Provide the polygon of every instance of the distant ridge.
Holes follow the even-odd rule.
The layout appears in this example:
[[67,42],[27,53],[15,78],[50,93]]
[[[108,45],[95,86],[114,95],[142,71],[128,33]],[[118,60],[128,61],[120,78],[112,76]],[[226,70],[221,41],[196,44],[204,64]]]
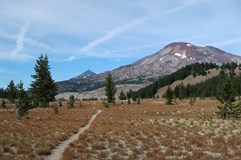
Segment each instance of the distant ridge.
[[97,75],[96,73],[90,70],[87,70],[81,74],[78,76],[77,76],[74,78],[72,79],[85,79],[89,77],[91,77]]
[[185,42],[174,42],[169,44],[157,52],[151,55],[145,57],[131,64],[124,66],[118,68],[111,71],[105,72],[98,74],[90,74],[90,76],[85,76],[89,74],[81,74],[81,75],[66,81],[57,82],[58,89],[59,93],[68,92],[78,92],[89,91],[97,89],[104,86],[105,78],[109,72],[111,73],[115,82],[118,84],[139,84],[141,85],[150,83],[155,81],[159,77],[165,75],[170,74],[187,65],[195,63],[214,63],[220,65],[223,63],[232,62],[241,63],[241,57],[237,55],[229,53],[217,48],[210,46],[201,47]]

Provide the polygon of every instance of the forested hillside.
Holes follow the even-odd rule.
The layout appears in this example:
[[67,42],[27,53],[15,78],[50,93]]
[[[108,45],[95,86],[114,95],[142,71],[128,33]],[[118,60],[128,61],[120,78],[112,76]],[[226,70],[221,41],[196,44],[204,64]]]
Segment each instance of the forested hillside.
[[208,71],[207,70],[216,68],[221,70],[219,75],[203,82],[203,81],[194,85],[190,85],[184,86],[183,84],[177,85],[173,91],[175,96],[178,98],[197,97],[212,97],[217,95],[219,84],[222,84],[222,80],[223,80],[225,75],[228,74],[232,79],[232,84],[234,88],[236,95],[241,95],[241,86],[240,82],[241,78],[240,75],[236,75],[234,71],[238,66],[240,70],[240,65],[237,64],[233,62],[232,63],[228,63],[224,64],[221,66],[217,66],[216,64],[210,63],[200,63],[202,64],[197,63],[186,66],[171,74],[163,77],[160,77],[157,81],[152,84],[151,84],[146,87],[141,89],[134,93],[135,96],[139,96],[142,98],[150,98],[154,97],[157,92],[159,88],[170,85],[174,82],[178,80],[182,80],[191,75],[194,77],[201,75],[206,76]]
[[159,88],[169,85],[178,80],[182,80],[192,74],[194,77],[198,75],[207,75],[206,70],[215,68],[219,68],[218,67],[216,64],[210,63],[193,63],[195,64],[188,65],[184,67],[169,75],[161,77],[155,82],[154,83],[149,85],[146,87],[141,89],[134,93],[135,96],[139,96],[142,98],[152,98],[157,92]]
[[218,76],[214,77],[203,82],[198,83],[194,85],[187,84],[189,85],[185,86],[181,83],[181,84],[176,86],[173,91],[173,95],[177,98],[181,99],[186,98],[198,97],[202,98],[209,97],[216,97],[218,98],[221,86],[224,82],[227,76],[232,77],[230,78],[231,82],[231,89],[233,92],[235,97],[236,96],[240,96],[241,94],[241,75],[235,75],[235,73],[230,70],[225,69],[227,70],[226,71],[222,70]]

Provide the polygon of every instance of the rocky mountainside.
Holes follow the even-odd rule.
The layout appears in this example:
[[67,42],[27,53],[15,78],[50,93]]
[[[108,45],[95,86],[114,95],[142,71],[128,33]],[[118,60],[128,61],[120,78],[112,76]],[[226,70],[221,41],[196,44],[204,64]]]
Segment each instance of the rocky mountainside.
[[172,73],[186,65],[191,64],[197,62],[201,63],[210,62],[220,65],[223,63],[233,61],[241,64],[241,57],[224,51],[219,49],[212,46],[208,46],[202,47],[194,45],[189,43],[183,42],[175,42],[170,44],[169,44],[159,51],[151,55],[137,61],[132,64],[120,67],[111,71],[110,71],[90,76],[82,77],[84,76],[79,76],[66,81],[58,82],[56,83],[59,88],[59,92],[75,92],[90,91],[104,86],[105,78],[109,72],[111,73],[114,79],[117,84],[146,84],[152,82],[157,78],[164,75]]
[[[76,92],[66,92],[58,94],[55,98],[58,99],[63,99],[68,100],[68,99],[70,95],[74,95],[74,97],[81,100],[86,99],[101,99],[106,98],[105,93],[105,88],[103,87],[97,89],[92,91]],[[146,86],[145,84],[128,84],[125,84],[121,85],[116,85],[117,91],[115,95],[117,99],[121,91],[128,92],[130,88],[134,91],[136,91]]]

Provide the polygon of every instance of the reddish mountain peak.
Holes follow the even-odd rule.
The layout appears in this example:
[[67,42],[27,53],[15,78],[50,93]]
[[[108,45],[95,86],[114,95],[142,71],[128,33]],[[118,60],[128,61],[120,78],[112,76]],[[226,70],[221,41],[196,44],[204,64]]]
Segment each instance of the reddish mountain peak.
[[202,48],[197,46],[196,46],[186,42],[174,42],[169,44],[165,47],[163,48],[167,50],[167,52],[165,52],[165,53],[177,55],[181,55],[180,54],[184,56],[185,53],[185,57],[199,57],[204,55],[202,54],[204,53],[200,52],[199,48]]

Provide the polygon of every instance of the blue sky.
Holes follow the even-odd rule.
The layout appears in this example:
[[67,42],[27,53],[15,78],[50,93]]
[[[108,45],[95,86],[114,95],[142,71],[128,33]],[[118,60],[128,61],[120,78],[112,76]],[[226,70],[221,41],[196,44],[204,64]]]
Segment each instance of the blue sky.
[[159,50],[169,43],[176,41],[183,41],[202,46],[208,45],[212,45],[234,54],[241,55],[241,1],[239,0],[146,0],[50,0],[0,0],[0,83],[0,87],[6,87],[10,80],[14,80],[16,84],[21,80],[24,82],[26,89],[32,80],[31,75],[34,74],[34,67],[36,59],[42,54],[47,54],[49,58],[51,69],[53,79],[57,81],[69,79],[80,74],[88,69],[98,73],[116,68],[123,65],[129,64],[137,60],[153,53]]

